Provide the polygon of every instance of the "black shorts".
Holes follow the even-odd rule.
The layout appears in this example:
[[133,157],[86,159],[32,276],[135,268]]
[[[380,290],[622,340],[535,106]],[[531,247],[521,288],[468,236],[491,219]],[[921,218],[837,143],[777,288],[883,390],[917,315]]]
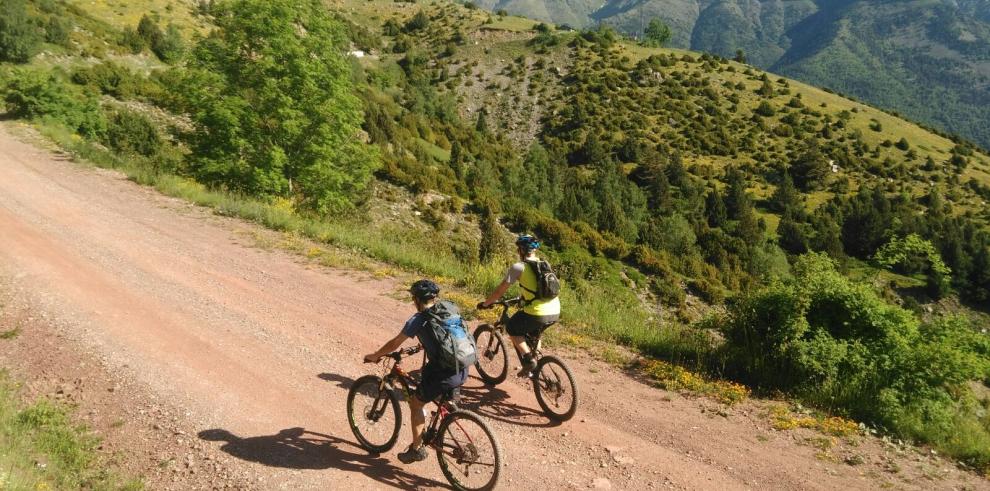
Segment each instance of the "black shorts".
[[545,329],[559,320],[559,315],[539,316],[535,316],[522,311],[517,311],[509,320],[506,327],[508,334],[512,336],[523,336],[531,334],[538,335],[542,333]]
[[466,381],[469,367],[466,367],[459,372],[453,372],[437,367],[428,362],[422,369],[421,374],[421,381],[416,390],[416,397],[424,402],[430,402],[435,400],[445,393],[459,387]]

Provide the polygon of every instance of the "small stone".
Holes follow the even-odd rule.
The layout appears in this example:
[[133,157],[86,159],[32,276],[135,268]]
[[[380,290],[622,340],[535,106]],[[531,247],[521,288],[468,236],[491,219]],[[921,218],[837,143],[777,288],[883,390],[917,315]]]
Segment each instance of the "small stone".
[[610,482],[607,478],[599,477],[592,480],[592,488],[597,489],[606,490],[610,490],[612,487]]

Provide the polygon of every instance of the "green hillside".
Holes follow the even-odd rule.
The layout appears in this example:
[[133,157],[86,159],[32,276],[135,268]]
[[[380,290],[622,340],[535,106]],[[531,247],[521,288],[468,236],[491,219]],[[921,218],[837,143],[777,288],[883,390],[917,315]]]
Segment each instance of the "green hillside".
[[871,2],[861,1],[817,2],[810,0],[792,1],[612,0],[600,5],[533,1],[482,3],[488,7],[552,22],[584,27],[602,22],[630,35],[641,36],[651,18],[663,19],[672,29],[671,45],[731,57],[741,49],[751,64],[819,86],[829,87],[922,122],[980,143],[985,148],[990,147],[990,133],[983,114],[990,103],[990,9],[986,2],[973,1],[961,2],[920,0]]
[[[437,278],[472,299],[496,285],[510,253],[509,232],[535,232],[562,278],[567,332],[614,342],[767,392],[783,391],[823,409],[867,421],[903,437],[929,442],[974,466],[990,465],[990,426],[984,404],[967,383],[990,380],[990,341],[974,327],[990,303],[990,156],[960,138],[943,136],[864,104],[715,55],[642,47],[608,28],[572,31],[450,2],[258,0],[148,4],[145,15],[130,2],[12,2],[0,20],[20,35],[0,39],[0,48],[19,54],[0,65],[0,95],[8,117],[29,120],[75,155],[124,170],[135,180],[196,203],[325,243],[334,252],[310,254],[329,265],[355,266],[364,255]],[[789,377],[769,375],[771,365]]]

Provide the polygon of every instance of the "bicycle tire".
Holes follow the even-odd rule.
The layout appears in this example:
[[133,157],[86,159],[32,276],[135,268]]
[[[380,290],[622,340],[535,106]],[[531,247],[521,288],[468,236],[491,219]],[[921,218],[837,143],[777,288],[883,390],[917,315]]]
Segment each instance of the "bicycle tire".
[[[382,380],[379,376],[367,375],[356,380],[352,385],[348,393],[347,404],[348,421],[352,431],[361,446],[372,453],[379,453],[386,452],[394,446],[398,439],[402,423],[402,414],[396,394],[388,388],[380,391]],[[391,409],[391,415],[394,421],[387,439],[381,443],[370,435],[370,431],[361,429],[360,422],[369,422],[373,425],[381,424],[380,418],[389,414],[389,405]],[[371,421],[369,417],[372,410],[381,413]],[[388,430],[388,424],[386,420],[381,429]],[[358,400],[358,395],[367,396]]]
[[[502,464],[500,447],[494,433],[481,417],[471,411],[457,410],[447,415],[441,422],[439,432],[434,444],[438,462],[444,475],[452,486],[459,491],[487,491],[495,488],[499,479]],[[490,470],[490,477],[482,477],[480,483],[474,484],[465,482],[472,472],[472,466]],[[484,449],[475,442],[482,434],[487,441]],[[452,468],[452,463],[459,466],[466,463],[464,470]],[[474,439],[468,427],[474,427]]]
[[[497,385],[505,381],[507,377],[509,360],[507,347],[503,336],[490,325],[486,324],[477,328],[473,335],[477,346],[478,360],[474,365],[479,376],[487,385]],[[501,371],[497,368],[501,362]],[[493,363],[486,363],[488,359]]]
[[[536,398],[545,415],[553,420],[562,422],[571,419],[576,413],[578,405],[578,388],[572,372],[560,359],[554,356],[545,356],[540,358],[534,371],[532,377]],[[570,400],[567,405],[561,405],[559,399],[563,396]],[[566,390],[570,390],[570,396],[566,396]]]

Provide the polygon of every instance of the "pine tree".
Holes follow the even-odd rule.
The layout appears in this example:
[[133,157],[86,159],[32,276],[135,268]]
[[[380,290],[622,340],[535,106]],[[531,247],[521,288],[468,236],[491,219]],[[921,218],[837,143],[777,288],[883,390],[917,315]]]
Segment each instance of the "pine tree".
[[792,254],[803,254],[809,250],[809,241],[805,232],[803,225],[794,220],[790,213],[785,213],[779,224],[777,229],[778,243],[782,249]]
[[478,113],[478,115],[475,126],[475,130],[479,133],[484,134],[489,134],[489,127],[487,121],[487,111],[485,108],[481,108]]
[[743,210],[752,206],[746,191],[745,179],[741,171],[736,168],[731,168],[728,174],[728,192],[724,200],[729,218],[735,220],[739,219]]
[[712,189],[708,194],[706,198],[705,209],[705,213],[708,225],[714,228],[719,228],[724,226],[728,219],[726,207],[721,195],[717,189]]
[[801,200],[793,181],[789,173],[785,171],[781,181],[769,200],[770,208],[774,211],[783,213],[789,210],[796,211],[801,209]]

